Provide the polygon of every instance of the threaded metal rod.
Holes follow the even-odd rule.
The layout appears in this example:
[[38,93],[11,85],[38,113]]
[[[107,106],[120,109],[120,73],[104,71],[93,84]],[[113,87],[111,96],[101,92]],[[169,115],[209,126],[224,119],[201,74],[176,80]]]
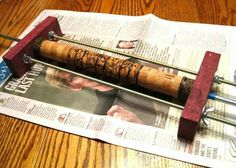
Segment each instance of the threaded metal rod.
[[[71,40],[67,38],[56,35],[53,31],[50,31],[48,35],[49,37],[49,39],[57,39],[69,42],[74,43],[85,46],[106,51],[113,53],[118,54],[129,57],[141,60],[147,62],[155,64],[169,68],[176,69],[174,70],[180,71],[194,75],[197,75],[197,73],[198,72],[183,68],[179,68],[179,67],[163,63],[155,61],[152,61],[148,59],[142,58],[132,54],[126,53],[116,50],[105,47],[104,47],[93,45],[86,43],[81,42],[76,40]],[[222,83],[223,83],[236,87],[236,83],[232,82],[228,80],[225,80],[224,78],[216,76],[218,77],[214,78],[218,81],[214,81],[219,84]]]
[[[49,38],[54,39],[59,39],[61,40],[70,42],[82,45],[89,47],[106,51],[113,53],[118,54],[129,57],[137,59],[151,63],[163,66],[170,68],[187,73],[194,75],[197,75],[197,72],[187,69],[183,68],[179,68],[179,67],[163,63],[155,61],[152,61],[148,59],[142,58],[139,57],[132,54],[126,53],[116,50],[111,49],[109,48],[97,46],[81,42],[73,40],[68,39],[60,36],[57,36],[53,31],[49,32]],[[233,81],[225,80],[224,78],[216,76],[218,77],[214,79],[216,79],[215,82],[219,84],[222,83],[223,83],[236,87],[236,83],[232,82]],[[0,32],[0,37],[5,38],[12,41],[16,41],[18,42],[22,40],[8,35],[2,34]]]
[[225,120],[227,119],[217,117],[208,113],[209,114],[205,115],[206,118],[216,121],[229,125],[236,127],[234,126],[236,126],[236,122],[231,121],[229,120]]
[[0,37],[13,41],[17,41],[18,42],[22,40],[8,35],[2,34],[0,32]]
[[[94,81],[98,83],[106,85],[124,91],[146,98],[156,101],[163,104],[171,106],[178,109],[183,110],[184,108],[185,107],[174,103],[169,102],[158,98],[141,93],[121,86],[117,85],[101,80],[76,72],[63,68],[47,63],[38,60],[25,55],[24,58],[24,62],[27,63],[37,63],[45,65],[56,69],[70,73],[81,77],[86,79]],[[209,113],[205,114],[203,112],[203,117],[206,118],[220,122],[226,124],[233,126],[236,126],[236,123],[225,119],[216,117],[212,115],[209,115]]]
[[86,43],[85,43],[78,41],[74,40],[70,40],[70,39],[59,36],[58,36],[53,32],[49,32],[49,39],[58,39],[69,42],[74,43],[81,45],[82,45],[93,48],[98,49],[105,51],[107,51],[113,53],[118,54],[129,57],[141,60],[147,62],[163,66],[170,68],[187,73],[194,75],[196,75],[198,74],[194,71],[182,68],[180,68],[176,66],[171,65],[159,62],[154,61],[133,55],[134,54],[125,53],[121,51],[116,50],[105,47],[97,46]]

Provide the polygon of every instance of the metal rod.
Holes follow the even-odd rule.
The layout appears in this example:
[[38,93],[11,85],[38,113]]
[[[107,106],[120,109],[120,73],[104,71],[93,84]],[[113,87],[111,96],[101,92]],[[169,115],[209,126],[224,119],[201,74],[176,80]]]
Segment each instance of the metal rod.
[[97,46],[86,43],[80,42],[81,41],[71,40],[57,35],[53,32],[49,32],[49,38],[55,39],[59,39],[65,41],[75,43],[81,45],[83,45],[89,47],[106,51],[113,53],[118,54],[129,57],[141,60],[147,62],[163,66],[170,68],[187,73],[194,75],[196,75],[198,74],[194,71],[183,68],[179,68],[179,67],[163,63],[149,60],[150,59],[144,59],[146,58],[139,57],[135,55],[116,50],[105,47]]
[[[197,75],[197,73],[198,72],[183,68],[179,68],[179,67],[163,63],[155,61],[151,61],[151,60],[140,57],[137,56],[132,54],[126,53],[116,50],[105,47],[104,47],[93,45],[86,43],[81,42],[76,40],[71,40],[67,38],[59,36],[52,31],[50,31],[49,34],[49,38],[54,39],[58,39],[69,42],[74,43],[85,46],[106,51],[113,53],[118,54],[129,57],[137,59],[151,63],[163,66],[170,68],[187,73],[194,75]],[[221,77],[217,78],[214,78],[218,81],[214,81],[219,84],[221,83],[224,83],[229,85],[234,86],[236,87],[236,83],[232,82]]]
[[233,81],[226,80],[222,78],[217,79],[222,83],[223,83],[236,87],[236,83],[232,82]]
[[228,104],[236,105],[236,101],[233,100],[228,98],[216,95],[215,98],[215,100],[218,100],[224,102]]
[[[125,87],[120,86],[104,81],[95,78],[79,73],[72,71],[41,61],[35,59],[28,56],[24,55],[24,59],[25,63],[38,63],[67,72],[87,79],[118,89],[146,98],[171,106],[178,109],[183,110],[184,106],[179,105],[151,96],[125,88]],[[131,54],[125,53],[115,50],[103,47],[96,46],[68,39],[63,37],[58,36],[53,32],[54,33],[50,32],[51,37],[70,42],[102,50],[114,53],[119,54],[133,58],[136,58],[147,62],[156,64],[170,68],[177,70],[195,75],[197,75],[197,73],[193,71],[182,68],[179,68],[175,66],[166,64],[165,63],[155,62],[147,59],[141,58]],[[236,122],[235,122],[221,118],[219,118],[208,113],[203,117],[210,119],[226,124],[233,126],[236,126]],[[227,98],[215,95],[215,99],[235,105],[236,105],[236,101]],[[229,85],[236,86],[236,83],[232,82],[228,80],[224,80],[223,78],[219,77],[217,77],[218,83],[224,83]],[[12,41],[16,41],[18,42],[22,40],[20,39],[0,33],[0,37],[5,38]]]
[[206,118],[214,120],[219,122],[233,126],[236,126],[236,122],[235,122],[221,118],[215,116],[210,114],[209,112],[207,115],[205,115]]
[[18,42],[22,40],[8,35],[2,34],[0,32],[0,37],[13,41],[17,41]]
[[[66,69],[41,61],[38,60],[25,55],[24,57],[24,61],[27,63],[37,63],[45,65],[56,69],[70,73],[84,78],[90,80],[94,81],[98,83],[106,85],[124,91],[140,96],[147,98],[151,100],[157,101],[157,102],[165,104],[181,110],[185,109],[184,108],[184,106],[178,105],[174,103],[169,102],[155,97],[151,96],[138,92],[134,91],[135,90],[128,89],[124,87],[120,86],[104,81],[86,75],[76,72]],[[220,118],[214,117],[216,116],[209,115],[209,113],[205,115],[204,116],[204,117],[226,124],[233,126],[236,126],[236,123],[231,121]]]
[[[137,59],[151,63],[156,64],[170,68],[187,73],[194,75],[197,75],[197,72],[187,69],[183,68],[179,68],[179,67],[163,63],[155,61],[151,61],[151,60],[139,57],[132,54],[126,53],[116,50],[111,49],[109,48],[97,46],[81,42],[73,40],[68,39],[63,37],[58,36],[52,31],[49,32],[49,37],[53,39],[59,39],[61,40],[70,42],[94,48],[106,51],[113,53],[122,55],[133,58]],[[216,80],[215,82],[219,84],[222,83],[229,84],[227,85],[235,86],[236,88],[236,83],[232,82],[221,77],[218,77],[214,79]],[[0,32],[0,37],[5,38],[12,41],[17,41],[17,42],[21,41],[21,39],[13,37],[8,35],[2,34]]]
[[228,104],[236,105],[236,100],[235,100],[228,98],[220,96],[218,96],[215,92],[211,92],[208,94],[208,98],[213,100],[217,100]]
[[130,89],[128,89],[124,87],[120,86],[104,81],[79,73],[66,69],[41,61],[38,60],[30,57],[31,56],[25,56],[24,61],[27,63],[37,63],[45,65],[56,69],[70,73],[87,79],[90,80],[106,85],[111,87],[125,91],[133,94],[147,98],[164,104],[174,107],[178,109],[183,110],[184,108],[183,106],[179,105],[163,100],[162,100],[158,98],[141,93],[135,91]]

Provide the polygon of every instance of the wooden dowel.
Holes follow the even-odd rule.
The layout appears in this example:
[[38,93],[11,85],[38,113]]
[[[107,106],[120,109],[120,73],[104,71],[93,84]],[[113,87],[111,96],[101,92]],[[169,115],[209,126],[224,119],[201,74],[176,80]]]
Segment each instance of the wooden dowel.
[[52,59],[56,61],[61,62],[72,65],[76,65],[84,70],[100,74],[117,79],[124,82],[140,86],[150,90],[160,92],[165,94],[170,95],[181,100],[186,100],[190,92],[191,87],[194,81],[191,79],[185,77],[181,77],[174,74],[165,72],[160,70],[138,64],[125,59],[116,58],[94,52],[80,48],[70,46],[52,41],[46,40],[37,40],[37,41],[34,47],[41,56]]

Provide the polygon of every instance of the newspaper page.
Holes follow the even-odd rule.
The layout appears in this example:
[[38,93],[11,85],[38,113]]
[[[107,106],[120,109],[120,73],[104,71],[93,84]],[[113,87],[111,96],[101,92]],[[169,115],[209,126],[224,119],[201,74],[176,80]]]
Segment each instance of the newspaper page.
[[[39,64],[34,64],[31,69],[22,78],[13,78],[5,62],[1,61],[0,67],[1,71],[0,76],[1,89],[0,96],[0,113],[52,128],[104,141],[118,145],[142,151],[210,167],[236,167],[236,128],[213,121],[207,126],[201,125],[192,143],[177,138],[177,131],[181,110],[122,91],[58,70]],[[103,47],[108,47],[120,51],[133,54],[146,59],[157,61],[197,71],[206,51],[213,51],[221,54],[220,64],[218,68],[218,74],[228,79],[236,81],[235,59],[236,28],[231,26],[227,26],[174,22],[161,19],[151,14],[142,16],[128,16],[53,10],[44,10],[25,31],[21,36],[23,37],[47,16],[54,16],[58,18],[63,33],[68,38]],[[215,108],[215,114],[236,119],[235,107],[219,102],[209,101],[207,105]],[[221,94],[235,95],[235,88],[228,86],[220,85],[215,89]],[[135,61],[170,72],[176,73],[194,78],[193,76],[141,61]],[[150,93],[165,100],[172,101],[171,97],[156,93]],[[85,47],[92,50],[116,57],[120,55]],[[127,86],[139,90],[142,88]]]

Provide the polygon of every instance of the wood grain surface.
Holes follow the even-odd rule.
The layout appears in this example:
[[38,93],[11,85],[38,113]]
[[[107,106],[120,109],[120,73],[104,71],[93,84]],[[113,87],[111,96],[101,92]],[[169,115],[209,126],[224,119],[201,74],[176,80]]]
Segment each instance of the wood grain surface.
[[[192,164],[132,150],[105,143],[97,140],[91,140],[83,137],[70,134],[48,128],[6,116],[0,114],[0,168],[13,167],[136,167],[191,167],[201,167]],[[20,35],[25,28],[32,22],[39,13],[45,9],[58,9],[80,11],[109,13],[131,15],[141,15],[151,13],[165,19],[179,21],[206,23],[228,25],[236,25],[236,0],[59,0],[0,0],[0,32],[6,34],[16,37]],[[0,38],[0,55],[9,47],[11,41]]]

